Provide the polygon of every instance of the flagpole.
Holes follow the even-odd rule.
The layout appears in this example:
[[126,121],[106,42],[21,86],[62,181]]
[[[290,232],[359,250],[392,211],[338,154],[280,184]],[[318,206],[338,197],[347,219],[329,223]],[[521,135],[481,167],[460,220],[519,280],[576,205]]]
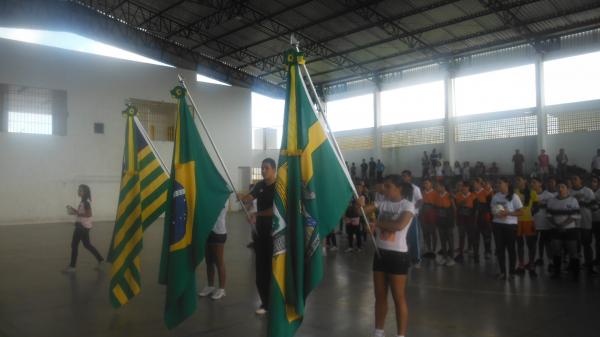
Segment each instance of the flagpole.
[[188,96],[194,108],[195,114],[198,118],[212,146],[212,147],[216,154],[220,163],[224,170],[230,185],[237,199],[249,220],[250,216],[248,211],[240,198],[236,189],[232,181],[231,177],[225,164],[211,136],[211,135],[204,122],[189,91],[181,74],[178,74],[178,78],[180,83],[186,90]]
[[164,171],[169,178],[170,174],[166,167],[166,166],[159,153],[154,146],[152,142],[146,132],[143,126],[139,120],[137,116],[134,116],[134,121],[136,124],[142,135],[154,153]]
[[[347,168],[342,154],[338,144],[332,132],[327,119],[324,113],[323,105],[320,100],[307,68],[306,64],[302,64],[305,73],[320,110],[319,112],[325,123],[329,137],[332,140],[336,154],[346,176],[346,177],[350,184],[355,198],[359,200],[359,196],[356,190],[353,182]],[[372,231],[367,217],[362,206],[360,208],[363,219],[364,220],[375,248],[376,253],[379,258],[380,255],[379,250],[377,246],[373,231]],[[293,33],[290,38],[290,42],[296,49],[299,53],[299,41],[295,39]]]

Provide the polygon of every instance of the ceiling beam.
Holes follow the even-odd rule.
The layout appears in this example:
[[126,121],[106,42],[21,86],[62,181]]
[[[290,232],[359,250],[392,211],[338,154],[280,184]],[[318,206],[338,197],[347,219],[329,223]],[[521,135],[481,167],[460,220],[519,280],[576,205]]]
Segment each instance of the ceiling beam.
[[[534,35],[539,44],[544,44],[544,42],[557,37],[566,35],[573,34],[575,30],[584,31],[600,28],[600,18],[596,17],[587,20],[545,30]],[[456,51],[452,53],[452,58],[455,58],[489,50],[508,47],[528,42],[520,35],[519,36],[493,41],[483,44],[465,48]],[[423,58],[418,60],[392,66],[381,68],[377,70],[377,77],[393,71],[398,71],[419,66],[434,63],[429,59]],[[360,74],[347,76],[331,81],[322,82],[314,81],[319,85],[325,87],[339,84],[361,78]],[[501,30],[497,29],[476,34],[472,34],[470,38],[496,33],[496,32],[510,29],[510,27],[505,27]],[[530,21],[530,24],[552,19],[561,16],[545,16],[535,21]],[[578,11],[581,12],[591,9],[600,9],[600,4],[587,4],[588,9]],[[324,73],[315,73],[310,76],[314,78]]]
[[[485,9],[478,12],[445,21],[440,22],[411,31],[409,33],[414,35],[418,35],[435,30],[444,28],[489,15],[493,14],[495,12],[490,9]],[[351,48],[338,52],[341,54],[351,53],[382,45],[396,40],[398,37],[390,37]],[[527,4],[540,1],[541,0],[522,0],[522,1],[507,3],[505,9],[518,7]],[[414,50],[421,52],[425,48],[417,48],[402,52],[402,55],[411,54]],[[307,64],[322,61],[324,58],[314,58],[306,61]],[[462,41],[461,36],[447,41]],[[264,78],[272,73],[267,73],[269,72],[258,75],[262,78]],[[444,45],[437,43],[432,45],[435,47],[440,47]],[[399,20],[395,17],[391,17],[390,20],[395,21]],[[408,36],[408,34],[403,34],[399,36],[403,38]],[[501,30],[505,30],[505,27],[501,27]],[[383,57],[384,60],[390,57]]]
[[487,8],[493,9],[497,17],[505,24],[511,27],[526,40],[527,40],[532,47],[539,51],[536,43],[533,37],[535,33],[514,14],[510,9],[506,10],[502,10],[503,5],[502,1],[494,0],[479,0],[479,2]]
[[[44,29],[72,31],[146,56],[178,67],[195,71],[199,68],[210,69],[212,73],[208,75],[235,85],[249,88],[273,96],[281,97],[284,93],[282,87],[276,85],[272,82],[260,79],[251,74],[192,50],[175,41],[167,40],[156,34],[140,29],[117,16],[110,16],[96,8],[87,5],[80,1],[69,1],[53,2],[38,0],[1,0],[0,4],[5,4],[4,9],[0,13],[0,21],[11,26]],[[129,12],[129,16],[135,15]]]

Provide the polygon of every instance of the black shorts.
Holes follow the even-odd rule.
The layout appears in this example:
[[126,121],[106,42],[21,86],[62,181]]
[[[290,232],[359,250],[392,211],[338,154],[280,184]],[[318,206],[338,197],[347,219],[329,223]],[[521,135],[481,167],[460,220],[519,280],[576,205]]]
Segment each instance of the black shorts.
[[553,229],[551,231],[552,239],[558,241],[578,241],[579,239],[579,229],[577,228],[571,228],[563,230]]
[[389,250],[379,249],[380,255],[382,257],[378,257],[375,253],[373,264],[373,271],[380,272],[387,274],[402,275],[407,275],[410,264],[410,257],[408,252],[401,252],[393,251]]
[[227,234],[218,234],[211,231],[211,232],[209,235],[207,242],[209,244],[223,244],[225,243],[227,238]]

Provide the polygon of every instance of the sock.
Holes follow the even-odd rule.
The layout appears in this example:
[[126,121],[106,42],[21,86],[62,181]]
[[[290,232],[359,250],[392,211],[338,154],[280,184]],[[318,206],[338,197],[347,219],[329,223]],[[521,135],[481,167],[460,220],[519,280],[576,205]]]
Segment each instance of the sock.
[[375,329],[374,333],[374,337],[382,337],[386,336],[384,334],[384,330],[380,329]]

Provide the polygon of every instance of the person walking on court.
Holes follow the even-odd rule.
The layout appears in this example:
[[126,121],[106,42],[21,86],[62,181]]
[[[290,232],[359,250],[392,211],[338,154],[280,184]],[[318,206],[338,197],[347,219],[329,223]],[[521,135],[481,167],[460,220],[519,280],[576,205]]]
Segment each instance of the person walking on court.
[[71,242],[71,257],[69,266],[62,271],[66,273],[73,273],[75,270],[78,254],[78,249],[80,241],[82,241],[85,248],[93,254],[98,263],[98,269],[104,261],[104,259],[95,247],[91,243],[89,233],[93,226],[92,221],[91,194],[89,186],[81,183],[78,188],[78,196],[82,199],[77,209],[69,205],[67,207],[68,214],[77,216]]

